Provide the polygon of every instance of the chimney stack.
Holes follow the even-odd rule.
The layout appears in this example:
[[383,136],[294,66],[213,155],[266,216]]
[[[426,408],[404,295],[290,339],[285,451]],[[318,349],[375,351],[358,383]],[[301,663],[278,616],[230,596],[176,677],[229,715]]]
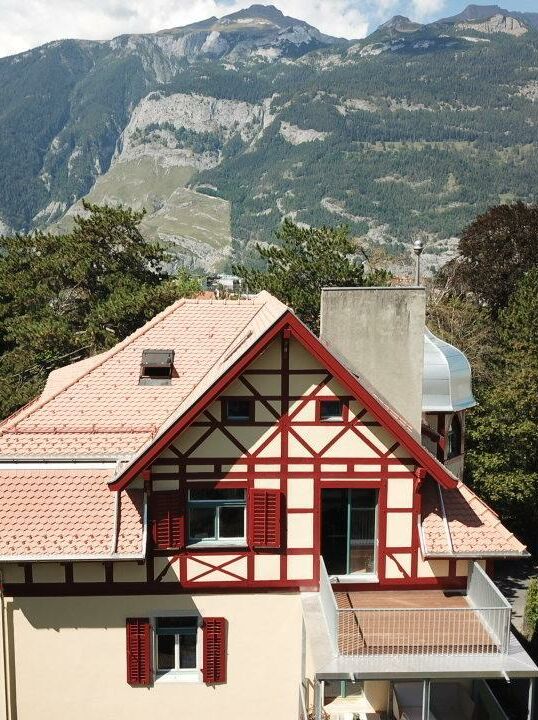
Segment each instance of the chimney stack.
[[363,378],[377,394],[396,410],[419,435],[421,431],[425,317],[425,289],[417,287],[371,287],[367,288],[326,288],[321,291],[321,322],[320,337],[346,364],[359,378]]

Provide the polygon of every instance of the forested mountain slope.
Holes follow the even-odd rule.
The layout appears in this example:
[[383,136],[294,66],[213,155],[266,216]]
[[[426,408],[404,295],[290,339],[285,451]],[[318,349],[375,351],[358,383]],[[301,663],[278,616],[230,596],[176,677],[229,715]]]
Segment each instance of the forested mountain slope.
[[537,200],[538,161],[538,16],[530,13],[509,13],[495,6],[470,6],[458,16],[422,26],[398,15],[364,40],[353,42],[327,37],[302,21],[289,18],[270,6],[254,6],[237,14],[151,35],[123,36],[108,42],[61,41],[0,61],[0,220],[5,231],[66,224],[80,197],[146,207],[145,232],[175,246],[181,263],[216,268],[228,263],[231,241],[238,255],[244,255],[253,240],[269,240],[284,215],[309,224],[347,222],[356,235],[398,248],[420,230],[430,234],[430,247],[440,260],[455,246],[455,236],[476,213],[505,199]]

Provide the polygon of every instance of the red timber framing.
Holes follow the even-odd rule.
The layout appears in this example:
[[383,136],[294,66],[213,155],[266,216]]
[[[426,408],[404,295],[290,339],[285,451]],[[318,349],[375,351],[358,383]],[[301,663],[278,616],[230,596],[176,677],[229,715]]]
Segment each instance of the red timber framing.
[[[139,457],[109,486],[116,492],[142,476],[148,494],[178,492],[178,507],[187,506],[187,488],[246,489],[247,509],[256,490],[272,491],[281,511],[272,538],[264,546],[254,537],[248,511],[244,543],[231,546],[188,545],[188,521],[182,529],[187,547],[165,549],[161,542],[149,544],[143,579],[127,581],[118,563],[109,566],[103,583],[72,582],[57,594],[128,594],[282,590],[315,589],[319,584],[319,561],[321,549],[321,493],[323,488],[356,487],[378,489],[379,588],[414,587],[459,587],[464,580],[456,576],[456,562],[449,561],[447,574],[423,576],[419,571],[420,482],[427,473],[448,489],[456,486],[456,480],[360,382],[323,345],[292,313],[286,313],[250,350]],[[219,409],[227,396],[251,399],[257,410],[243,423],[226,421]],[[387,519],[401,515],[412,516],[411,531],[403,543],[388,536]],[[320,420],[319,401],[340,399],[344,409],[342,420]],[[389,481],[401,481],[412,486],[410,503],[401,506],[389,497]],[[364,455],[339,451],[339,441],[351,435],[363,444]],[[221,453],[200,452],[218,434],[232,451]],[[55,594],[48,583],[19,588],[18,594]],[[311,483],[312,491],[308,503],[292,497],[299,483]],[[269,346],[278,358],[278,367],[255,362]],[[391,440],[385,447],[371,440],[376,428],[384,431]],[[165,517],[162,534],[173,534],[174,527]],[[299,350],[290,363],[290,348]],[[150,528],[152,507],[159,506],[149,500]],[[296,361],[303,353],[304,366]],[[259,438],[259,442],[248,442],[249,437]],[[385,571],[390,558],[391,574]],[[306,539],[297,541],[302,531]],[[241,436],[240,427],[249,431]]]

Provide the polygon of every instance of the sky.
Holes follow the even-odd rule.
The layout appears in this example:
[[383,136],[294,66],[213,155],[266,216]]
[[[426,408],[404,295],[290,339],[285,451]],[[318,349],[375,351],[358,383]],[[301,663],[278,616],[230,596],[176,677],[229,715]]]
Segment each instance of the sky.
[[[184,25],[216,15],[221,16],[251,5],[255,0],[0,0],[0,56],[11,55],[50,41],[69,37],[102,40],[126,33],[146,33]],[[273,4],[288,15],[305,20],[327,34],[350,38],[362,38],[394,14],[403,14],[416,21],[425,22],[454,14],[462,10],[468,2],[464,0],[256,0],[263,4]],[[509,3],[498,3],[511,9],[525,11],[538,11],[538,0],[513,0]],[[489,4],[484,1],[475,4]]]

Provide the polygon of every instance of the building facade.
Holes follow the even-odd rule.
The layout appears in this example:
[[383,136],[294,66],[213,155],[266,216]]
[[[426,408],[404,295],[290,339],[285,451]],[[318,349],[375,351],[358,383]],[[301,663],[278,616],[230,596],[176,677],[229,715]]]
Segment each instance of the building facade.
[[[424,334],[422,291],[377,295],[359,291],[342,296],[325,293],[321,342],[286,307],[266,293],[241,301],[179,301],[109,352],[53,372],[41,396],[0,425],[0,566],[2,574],[2,665],[6,720],[41,718],[142,718],[159,711],[180,711],[186,718],[287,718],[374,714],[400,717],[412,708],[446,706],[446,692],[461,704],[451,714],[495,705],[482,680],[492,677],[534,677],[538,670],[510,634],[510,607],[490,580],[495,557],[525,556],[525,549],[502,525],[497,517],[460,479],[465,410],[473,404],[469,378],[439,340]],[[383,307],[397,332],[378,333],[387,347],[365,340],[374,307]],[[337,311],[339,333],[330,332]],[[400,356],[397,378],[391,363]]]

